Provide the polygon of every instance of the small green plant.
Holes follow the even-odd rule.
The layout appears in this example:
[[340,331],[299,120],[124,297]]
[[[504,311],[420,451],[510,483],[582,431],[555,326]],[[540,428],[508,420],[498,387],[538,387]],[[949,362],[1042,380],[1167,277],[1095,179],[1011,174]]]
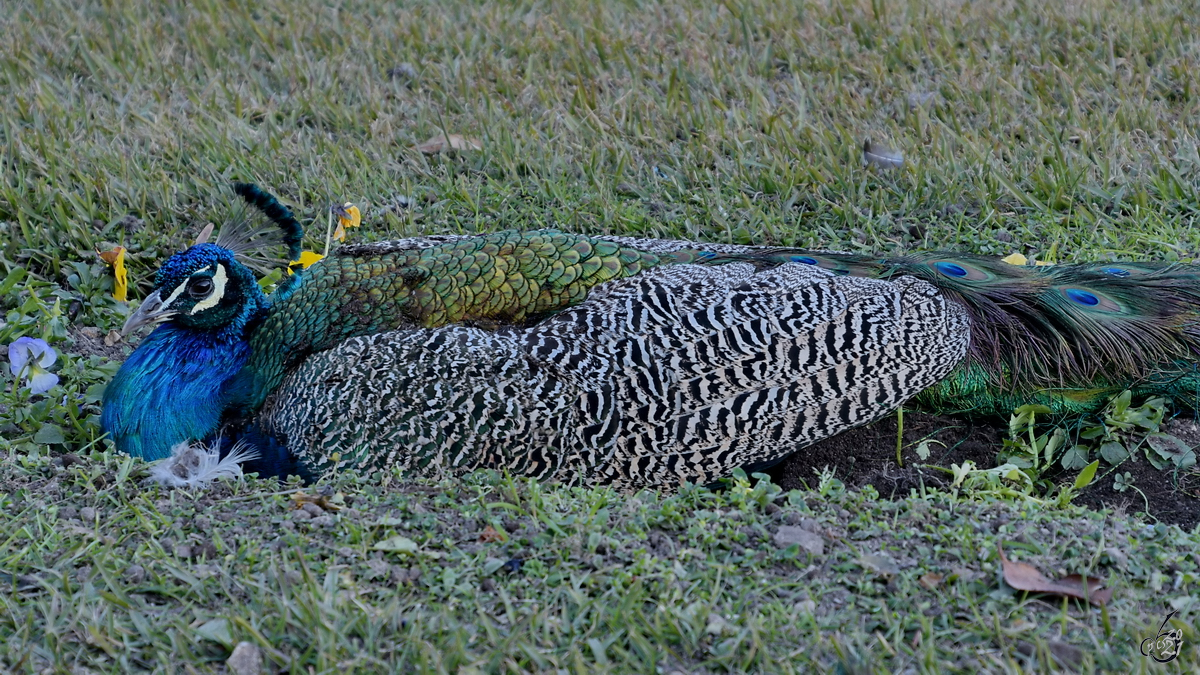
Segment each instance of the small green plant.
[[1133,487],[1133,479],[1130,472],[1125,472],[1123,473],[1116,473],[1114,476],[1113,490],[1119,493],[1121,493]]
[[1113,491],[1123,493],[1131,489],[1136,492],[1142,497],[1146,510],[1149,511],[1149,502],[1146,494],[1134,484],[1134,480],[1130,472],[1114,473]]
[[1057,505],[1061,507],[1067,506],[1078,492],[1094,482],[1099,465],[1099,460],[1095,460],[1084,467],[1076,477],[1075,481],[1069,485],[1063,485],[1059,490],[1057,498]]
[[[1052,413],[1047,406],[1031,404],[1015,409],[1009,422],[1009,438],[1004,440],[1004,450],[998,455],[1002,466],[988,472],[970,469],[956,471],[955,483],[971,489],[1001,493],[999,482],[1002,477],[1011,483],[1005,490],[1011,492],[1016,483],[1014,471],[1018,470],[1028,478],[1026,489],[1021,494],[1027,497],[1034,492],[1050,494],[1057,490],[1056,503],[1065,507],[1078,492],[1094,482],[1101,459],[1089,461],[1093,447],[1082,443],[1067,447],[1068,432],[1059,425],[1039,435],[1036,417]],[[1098,442],[1100,458],[1114,466],[1128,458],[1146,441],[1148,457],[1152,447],[1157,456],[1155,466],[1161,468],[1170,463],[1183,467],[1196,463],[1194,453],[1175,437],[1157,432],[1165,414],[1166,402],[1160,398],[1151,399],[1136,407],[1131,405],[1131,392],[1125,391],[1110,402],[1101,421],[1083,429],[1079,435],[1080,439]],[[1073,484],[1060,486],[1041,477],[1054,466],[1056,461],[1063,469],[1080,471]],[[1133,450],[1126,449],[1131,443]]]
[[1004,440],[1004,450],[1000,453],[999,462],[1006,464],[1012,464],[1026,473],[1032,481],[1037,482],[1044,471],[1053,466],[1056,453],[1065,445],[1067,438],[1063,429],[1057,427],[1039,436],[1036,432],[1037,415],[1051,414],[1051,409],[1043,405],[1029,404],[1017,408],[1012,414],[1009,424],[1009,438]]
[[9,362],[0,372],[0,448],[17,448],[25,454],[37,454],[41,445],[76,450],[95,441],[100,435],[98,406],[106,381],[111,378],[119,364],[94,356],[76,356],[65,353],[62,348],[67,341],[68,318],[63,310],[65,296],[47,283],[31,276],[21,268],[15,268],[0,283],[0,309],[5,310],[0,325],[0,348],[7,350]]
[[1193,449],[1188,446],[1178,438],[1172,435],[1163,433],[1150,433],[1145,438],[1145,453],[1149,461],[1156,469],[1163,470],[1173,467],[1177,469],[1186,469],[1196,465],[1196,455]]
[[[743,469],[737,468],[732,473],[732,477],[724,481],[728,487],[727,496],[730,502],[742,510],[749,508],[762,508],[773,501],[783,490],[772,482],[769,475],[756,472],[748,476]],[[751,485],[751,477],[755,482]]]
[[[1000,496],[1032,498],[1033,493],[1050,494],[1057,490],[1056,504],[1067,505],[1078,491],[1095,481],[1101,460],[1113,469],[1128,460],[1137,460],[1138,450],[1142,451],[1157,470],[1192,468],[1196,463],[1196,452],[1177,437],[1159,431],[1167,412],[1167,401],[1162,398],[1152,398],[1137,406],[1132,405],[1132,392],[1124,391],[1110,401],[1099,420],[1082,428],[1077,436],[1081,442],[1067,448],[1068,431],[1058,426],[1039,434],[1037,427],[1038,415],[1050,414],[1050,409],[1040,405],[1026,405],[1014,410],[1009,422],[1009,435],[998,458],[1002,466],[984,471],[969,464],[954,467],[954,487]],[[1041,477],[1056,461],[1065,470],[1081,470],[1073,484],[1060,486]],[[1114,491],[1121,492],[1134,487],[1130,472],[1114,475]],[[1090,459],[1094,451],[1098,459]]]
[[[1131,406],[1131,392],[1126,391],[1113,399],[1106,408],[1101,421],[1083,429],[1080,434],[1080,439],[1094,442],[1101,459],[1115,467],[1129,459],[1136,459],[1138,450],[1142,450],[1150,463],[1158,470],[1191,468],[1197,462],[1194,450],[1176,437],[1160,431],[1167,409],[1167,402],[1161,398],[1149,399],[1139,406]],[[1084,445],[1077,445],[1069,452],[1070,460],[1064,455],[1063,467],[1070,468],[1081,459],[1086,461],[1091,449]]]
[[1180,439],[1159,431],[1167,411],[1167,401],[1162,398],[1152,398],[1137,406],[1132,405],[1132,393],[1128,389],[1112,399],[1097,422],[1083,426],[1078,435],[1080,443],[1065,448],[1068,433],[1062,428],[1055,428],[1039,435],[1037,431],[1037,416],[1050,413],[1050,408],[1038,405],[1025,405],[1014,411],[1009,424],[1009,438],[1004,441],[1004,449],[1000,455],[1000,461],[1018,466],[1036,481],[1057,460],[1061,467],[1068,470],[1083,469],[1088,466],[1094,453],[1107,464],[1114,467],[1134,457],[1140,449],[1155,468],[1162,470],[1172,467],[1183,469],[1196,465],[1196,453]]
[[823,497],[839,496],[845,493],[846,488],[843,482],[836,478],[834,469],[827,466],[818,472],[818,479],[817,492]]
[[[1080,433],[1081,439],[1093,442],[1092,446],[1098,446],[1099,457],[1112,466],[1116,466],[1132,456],[1148,435],[1158,432],[1164,418],[1167,405],[1165,399],[1153,398],[1136,407],[1131,405],[1132,393],[1126,390],[1112,400],[1106,408],[1099,423],[1086,427]],[[1086,446],[1077,446],[1086,458],[1088,452]]]

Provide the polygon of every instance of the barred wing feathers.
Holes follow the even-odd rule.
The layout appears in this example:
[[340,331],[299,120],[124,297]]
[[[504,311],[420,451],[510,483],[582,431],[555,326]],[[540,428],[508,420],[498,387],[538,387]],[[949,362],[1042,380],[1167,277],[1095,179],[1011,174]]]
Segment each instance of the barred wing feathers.
[[343,467],[398,467],[410,474],[436,476],[489,467],[572,483],[606,483],[625,490],[711,482],[737,467],[779,459],[804,446],[879,417],[946,375],[965,356],[970,338],[967,315],[959,305],[944,300],[930,284],[907,277],[891,281],[835,276],[811,266],[790,263],[757,273],[750,263],[716,266],[676,265],[596,287],[587,301],[530,327],[491,332],[464,326],[399,331],[355,338],[315,355],[290,374],[258,419],[265,430],[278,436],[316,472]]

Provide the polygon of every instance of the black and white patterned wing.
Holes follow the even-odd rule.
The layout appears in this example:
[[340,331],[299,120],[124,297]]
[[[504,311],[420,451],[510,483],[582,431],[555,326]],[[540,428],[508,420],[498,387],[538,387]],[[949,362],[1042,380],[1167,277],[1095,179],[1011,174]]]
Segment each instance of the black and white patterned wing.
[[607,483],[626,490],[713,481],[739,466],[771,461],[848,428],[880,417],[948,373],[965,354],[970,332],[963,311],[923,282],[908,278],[892,282],[834,276],[818,268],[793,263],[757,273],[748,263],[715,267],[682,265],[658,269],[595,289],[587,301],[532,327],[493,333],[470,327],[410,330],[357,338],[314,356],[291,374],[262,412],[259,422],[316,471],[347,466],[398,467],[411,474],[437,476],[483,467],[506,468],[516,473],[585,484]]

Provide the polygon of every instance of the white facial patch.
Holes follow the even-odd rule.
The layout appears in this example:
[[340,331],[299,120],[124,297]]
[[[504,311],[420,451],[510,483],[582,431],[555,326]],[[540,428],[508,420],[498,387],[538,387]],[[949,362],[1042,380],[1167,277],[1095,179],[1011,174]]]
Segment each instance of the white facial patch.
[[176,287],[168,297],[163,302],[162,309],[170,309],[172,304],[186,289],[188,281],[191,277],[211,269],[211,266],[207,266],[195,272],[186,280]]
[[218,263],[214,274],[212,280],[214,286],[213,290],[207,298],[195,304],[190,313],[192,315],[210,308],[216,306],[222,298],[228,278],[223,264]]

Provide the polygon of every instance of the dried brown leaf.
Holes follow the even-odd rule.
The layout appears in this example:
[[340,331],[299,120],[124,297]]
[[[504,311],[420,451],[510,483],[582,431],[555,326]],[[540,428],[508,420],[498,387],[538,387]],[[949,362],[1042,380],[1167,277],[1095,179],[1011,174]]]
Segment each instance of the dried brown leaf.
[[113,265],[117,260],[121,252],[125,250],[123,247],[117,246],[110,250],[106,251],[97,251],[97,254],[102,261],[109,265]]
[[480,141],[455,134],[446,135],[439,134],[432,137],[425,142],[414,147],[424,154],[432,155],[448,151],[482,150],[482,145]]
[[307,503],[311,503],[315,504],[328,512],[333,512],[344,508],[344,497],[343,493],[338,493],[332,496],[322,495],[309,495],[303,492],[295,492],[290,497],[293,509],[301,509]]
[[497,530],[489,523],[481,533],[479,537],[479,542],[490,543],[501,542],[505,540],[506,536]]
[[1052,593],[1090,602],[1099,605],[1104,605],[1112,598],[1112,588],[1104,588],[1104,582],[1096,578],[1089,578],[1076,574],[1069,575],[1057,581],[1051,580],[1043,575],[1033,566],[1025,562],[1007,560],[1003,548],[1003,543],[998,543],[998,549],[1002,564],[1005,582],[1015,589],[1029,592]]
[[929,590],[933,590],[940,586],[944,578],[943,575],[931,572],[923,575],[917,581],[924,587]]

